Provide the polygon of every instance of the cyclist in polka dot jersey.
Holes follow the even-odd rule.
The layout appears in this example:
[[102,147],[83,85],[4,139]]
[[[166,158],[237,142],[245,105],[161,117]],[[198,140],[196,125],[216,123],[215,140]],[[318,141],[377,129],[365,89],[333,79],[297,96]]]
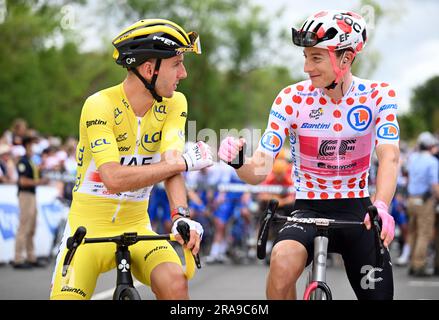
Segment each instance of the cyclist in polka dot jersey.
[[[289,140],[293,165],[292,176],[296,190],[295,208],[309,211],[303,216],[364,221],[369,230],[371,225],[366,212],[371,202],[368,189],[368,175],[372,154],[375,149],[379,163],[374,204],[378,209],[382,225],[381,237],[387,248],[394,237],[394,221],[389,213],[388,206],[395,192],[399,154],[399,128],[396,115],[397,105],[395,90],[388,83],[361,79],[351,74],[351,66],[356,56],[363,48],[367,39],[366,24],[363,18],[354,12],[330,10],[320,12],[309,17],[299,30],[292,29],[294,44],[304,48],[304,72],[308,74],[310,79],[285,87],[276,97],[271,108],[267,127],[253,156],[238,162],[238,155],[246,140],[229,137],[222,141],[219,152],[220,158],[235,167],[241,179],[252,184],[260,183],[265,177],[285,141]],[[358,299],[393,299],[393,278],[389,253],[386,252],[384,269],[375,265],[375,251],[373,233],[365,229],[352,228],[335,230],[329,234],[329,251],[340,253],[343,257],[348,278]],[[279,232],[272,252],[267,285],[267,297],[271,299],[296,299],[295,283],[304,269],[312,260],[315,230],[304,226],[299,227],[287,223]],[[366,274],[366,270],[373,270],[372,275]]]
[[351,84],[345,95],[337,101],[327,95],[323,90],[315,88],[309,80],[288,87],[280,92],[272,106],[267,128],[259,144],[258,150],[276,157],[282,143],[288,138],[292,147],[292,157],[294,165],[293,176],[298,199],[322,199],[363,198],[368,196],[368,173],[373,146],[386,145],[398,146],[398,126],[395,113],[396,109],[395,92],[388,84],[359,79],[353,76]]

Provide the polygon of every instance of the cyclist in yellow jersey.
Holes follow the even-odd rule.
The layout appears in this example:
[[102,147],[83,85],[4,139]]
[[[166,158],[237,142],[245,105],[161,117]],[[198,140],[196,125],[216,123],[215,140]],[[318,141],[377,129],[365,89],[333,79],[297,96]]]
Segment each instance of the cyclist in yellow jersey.
[[[80,139],[77,149],[77,172],[72,205],[52,280],[51,299],[91,299],[99,274],[115,267],[114,244],[98,244],[79,248],[71,265],[71,276],[67,278],[62,277],[62,262],[66,253],[66,240],[81,225],[86,227],[88,237],[108,236],[128,232],[137,232],[141,234],[153,234],[147,212],[149,195],[153,184],[164,181],[170,204],[173,223],[172,231],[182,245],[183,241],[176,230],[176,220],[184,220],[190,225],[190,239],[187,245],[194,254],[198,253],[203,230],[199,223],[191,219],[187,205],[185,185],[181,172],[199,170],[213,164],[212,155],[208,146],[202,142],[196,143],[184,153],[187,102],[183,94],[175,91],[179,82],[187,76],[183,61],[183,52],[201,53],[198,35],[194,32],[187,33],[179,26],[171,21],[160,19],[144,19],[132,25],[120,33],[113,41],[115,48],[113,57],[118,64],[128,69],[128,75],[122,83],[94,94],[87,99],[82,110],[80,122]],[[187,282],[179,257],[167,241],[149,241],[138,243],[130,247],[132,260],[132,272],[138,280],[150,286],[158,299],[189,299]]]

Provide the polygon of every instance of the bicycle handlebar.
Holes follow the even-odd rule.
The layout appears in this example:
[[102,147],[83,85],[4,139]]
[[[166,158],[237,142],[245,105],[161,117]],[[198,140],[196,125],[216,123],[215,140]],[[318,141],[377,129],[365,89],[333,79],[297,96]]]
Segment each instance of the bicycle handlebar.
[[[68,250],[65,257],[63,267],[62,276],[65,277],[69,266],[79,245],[89,243],[94,243],[113,242],[121,246],[130,246],[140,241],[165,240],[176,241],[175,234],[143,235],[139,235],[135,232],[128,232],[117,236],[92,238],[84,238],[87,232],[85,227],[79,226],[72,237],[67,238],[67,246]],[[195,257],[188,248],[184,248],[183,250],[186,263],[186,269],[185,273],[187,278],[191,279],[195,272],[195,263],[198,269],[202,268],[198,253]],[[180,221],[176,227],[186,244],[190,237],[189,233],[190,229],[186,222]]]
[[76,250],[83,240],[86,234],[86,228],[82,226],[81,226],[79,227],[78,227],[73,236],[68,238],[66,244],[68,251],[65,257],[63,267],[62,276],[64,277],[67,273],[68,267],[70,264],[76,251]]
[[[268,236],[269,228],[272,221],[284,220],[284,221],[302,224],[309,224],[314,225],[319,228],[340,228],[358,226],[364,225],[364,222],[360,221],[355,221],[339,220],[323,218],[298,218],[293,215],[301,211],[299,210],[293,211],[291,216],[284,216],[274,213],[278,205],[277,200],[272,199],[269,203],[262,219],[258,235],[257,248],[257,255],[259,259],[264,259],[266,255],[266,243]],[[385,251],[383,243],[380,237],[381,231],[381,227],[378,218],[378,212],[376,206],[370,205],[367,210],[371,222],[374,235],[376,250],[376,260],[377,266],[383,267],[384,263],[384,255]]]
[[381,267],[382,269],[384,266],[384,260],[385,248],[382,240],[380,236],[381,234],[381,227],[379,219],[378,212],[377,208],[372,205],[368,207],[368,212],[372,227],[375,237],[376,257],[377,266]]
[[269,227],[279,203],[276,199],[271,199],[268,204],[267,208],[264,215],[263,215],[258,235],[257,246],[257,257],[261,260],[265,258],[266,254],[266,242],[268,237]]
[[[190,238],[190,229],[189,225],[185,222],[183,221],[179,221],[177,224],[177,230],[182,237],[186,245]],[[193,255],[197,268],[199,269],[201,268],[201,264],[198,252],[196,255]]]

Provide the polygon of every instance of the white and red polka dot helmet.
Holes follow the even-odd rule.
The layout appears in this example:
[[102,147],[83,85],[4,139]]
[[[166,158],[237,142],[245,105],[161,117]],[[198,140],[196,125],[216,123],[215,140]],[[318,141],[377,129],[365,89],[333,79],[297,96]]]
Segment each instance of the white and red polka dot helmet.
[[363,17],[351,11],[343,10],[328,10],[321,11],[307,18],[300,30],[292,29],[293,43],[299,46],[306,47],[316,47],[330,50],[331,51],[346,49],[352,49],[355,53],[359,53],[365,46],[367,38],[366,23]]

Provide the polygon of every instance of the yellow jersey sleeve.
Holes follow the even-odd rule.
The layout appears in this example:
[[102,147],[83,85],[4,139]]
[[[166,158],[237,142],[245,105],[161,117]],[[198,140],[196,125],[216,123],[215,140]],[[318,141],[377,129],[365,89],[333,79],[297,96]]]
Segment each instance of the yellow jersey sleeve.
[[89,149],[96,164],[96,168],[98,168],[103,164],[109,162],[119,162],[119,153],[113,129],[114,119],[113,109],[110,101],[103,93],[98,93],[89,97],[84,104],[81,115],[81,132],[86,134]]
[[184,94],[175,91],[174,95],[169,104],[168,112],[166,120],[162,130],[162,142],[160,146],[160,152],[161,154],[167,151],[172,150],[183,152],[185,143],[185,127],[187,116],[187,101]]

